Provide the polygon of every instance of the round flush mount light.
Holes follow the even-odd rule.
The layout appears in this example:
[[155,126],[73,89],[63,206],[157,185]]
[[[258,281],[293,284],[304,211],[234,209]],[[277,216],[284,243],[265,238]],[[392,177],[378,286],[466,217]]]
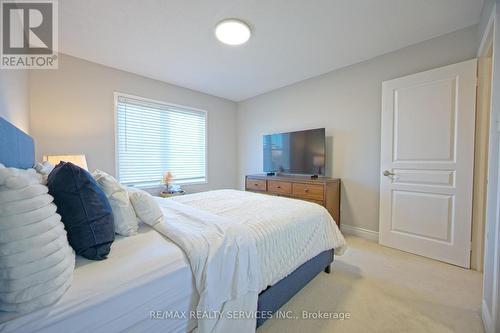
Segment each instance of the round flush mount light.
[[223,43],[229,45],[235,46],[244,44],[249,40],[251,35],[251,31],[249,25],[241,20],[235,19],[225,19],[217,24],[215,28],[215,34],[218,40]]

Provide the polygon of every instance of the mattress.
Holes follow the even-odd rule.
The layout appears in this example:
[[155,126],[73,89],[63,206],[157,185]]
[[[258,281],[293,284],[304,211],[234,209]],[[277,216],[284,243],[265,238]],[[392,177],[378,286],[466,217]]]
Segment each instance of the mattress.
[[196,326],[196,321],[188,318],[151,319],[150,311],[171,311],[188,312],[195,309],[198,297],[189,264],[186,257],[180,248],[149,227],[141,224],[138,235],[131,237],[118,237],[113,244],[109,258],[103,261],[90,261],[78,256],[72,286],[64,296],[54,305],[20,317],[13,314],[0,312],[0,332],[63,332],[67,333],[86,332],[94,333],[123,331],[132,332],[188,332]]
[[249,192],[233,190],[217,190],[164,199],[158,198],[160,205],[166,200],[171,200],[224,217],[236,223],[245,224],[252,233],[256,241],[257,253],[259,257],[261,277],[260,286],[261,291],[281,280],[307,261],[324,251],[335,248],[335,253],[341,255],[345,247],[345,241],[334,220],[325,208],[317,204],[306,201]]

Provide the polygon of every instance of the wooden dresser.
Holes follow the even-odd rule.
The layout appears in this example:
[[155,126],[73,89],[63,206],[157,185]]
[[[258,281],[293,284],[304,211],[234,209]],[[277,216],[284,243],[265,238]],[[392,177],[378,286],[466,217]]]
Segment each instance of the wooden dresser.
[[247,191],[251,191],[300,199],[316,203],[325,207],[330,213],[340,227],[340,179],[334,178],[320,177],[316,179],[311,179],[310,177],[298,176],[277,176],[255,175],[246,175],[245,187]]

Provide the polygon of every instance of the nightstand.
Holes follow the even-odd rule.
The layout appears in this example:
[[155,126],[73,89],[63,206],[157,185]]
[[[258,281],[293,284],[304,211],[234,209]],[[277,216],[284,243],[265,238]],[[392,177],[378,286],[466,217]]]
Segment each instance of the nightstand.
[[159,196],[164,198],[168,198],[176,196],[184,195],[186,193],[183,191],[173,192],[169,192],[161,191],[159,194]]

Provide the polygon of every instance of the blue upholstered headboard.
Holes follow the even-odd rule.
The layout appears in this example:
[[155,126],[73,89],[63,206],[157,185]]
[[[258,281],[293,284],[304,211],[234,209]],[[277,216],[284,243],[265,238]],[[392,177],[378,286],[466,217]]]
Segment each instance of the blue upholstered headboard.
[[24,169],[33,167],[35,162],[34,143],[33,139],[28,135],[1,117],[0,118],[0,162],[7,167],[12,167]]

